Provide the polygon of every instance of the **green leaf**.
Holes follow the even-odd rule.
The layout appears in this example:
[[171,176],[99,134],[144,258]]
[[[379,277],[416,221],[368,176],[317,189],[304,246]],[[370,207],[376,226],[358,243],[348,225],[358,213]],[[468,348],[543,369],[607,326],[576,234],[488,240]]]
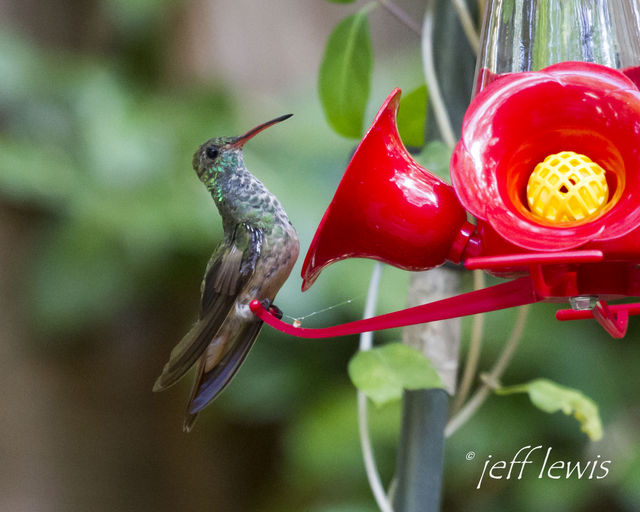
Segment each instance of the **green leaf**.
[[425,131],[427,116],[427,87],[424,85],[412,91],[401,99],[398,115],[398,127],[401,138],[406,147],[423,147],[425,140]]
[[518,393],[528,393],[531,401],[534,405],[543,411],[549,413],[560,411],[567,415],[572,414],[581,423],[581,429],[593,442],[602,439],[603,431],[598,406],[589,398],[577,390],[565,387],[546,379],[538,379],[524,384],[495,389],[496,394],[503,395]]
[[450,148],[443,142],[438,140],[430,141],[420,154],[416,156],[416,160],[428,170],[445,179],[449,179],[449,164],[452,152]]
[[338,133],[346,137],[359,138],[361,135],[366,105],[370,92],[373,58],[368,19],[365,11],[359,11],[340,22],[331,33],[327,43],[319,74],[319,96],[327,119],[331,127]]
[[327,0],[332,3],[344,4],[351,3],[355,3],[356,0]]
[[367,351],[360,351],[351,359],[348,369],[351,380],[356,387],[363,392],[378,405],[398,399],[402,396],[403,389],[413,390],[434,388],[443,386],[442,382],[428,358],[417,350],[401,343],[392,343]]

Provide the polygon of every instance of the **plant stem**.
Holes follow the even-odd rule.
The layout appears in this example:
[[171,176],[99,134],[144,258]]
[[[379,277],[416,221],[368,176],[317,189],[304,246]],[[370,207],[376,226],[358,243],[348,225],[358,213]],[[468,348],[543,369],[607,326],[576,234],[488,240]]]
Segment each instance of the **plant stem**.
[[486,5],[486,0],[478,0],[478,9],[481,16],[481,17],[484,16],[484,13]]
[[[358,390],[357,394],[358,410],[358,420],[360,439],[363,459],[368,480],[371,489],[378,506],[382,512],[394,512],[388,499],[381,481],[374,455],[368,425],[368,404],[366,395],[362,392]],[[382,268],[382,263],[376,262],[372,274],[369,286],[363,318],[374,317]],[[359,342],[359,350],[366,351],[371,349],[373,345],[373,332],[365,332],[360,335]]]
[[479,36],[476,30],[468,8],[467,7],[465,0],[451,0],[451,1],[457,13],[463,28],[463,30],[475,54],[478,55],[479,45]]
[[419,36],[421,35],[421,30],[419,25],[401,8],[391,0],[378,0],[379,4],[383,6],[386,10],[411,30]]
[[[465,401],[467,397],[474,379],[481,351],[484,326],[484,315],[481,314],[473,316],[470,343],[462,379],[461,380],[456,398],[452,407],[452,414],[457,413]],[[485,287],[485,273],[481,270],[475,270],[473,273],[473,286],[475,290],[481,289]]]
[[422,51],[423,69],[432,107],[439,130],[444,141],[450,148],[454,147],[456,142],[456,138],[452,128],[450,119],[442,97],[434,65],[433,52],[433,43],[432,39],[433,33],[434,2],[429,0],[425,13],[422,30]]
[[445,436],[449,437],[471,418],[488,397],[491,389],[491,383],[499,380],[511,360],[523,334],[525,325],[529,310],[529,306],[522,306],[518,311],[515,323],[509,338],[506,343],[498,359],[494,364],[485,382],[457,414],[450,420],[445,429]]

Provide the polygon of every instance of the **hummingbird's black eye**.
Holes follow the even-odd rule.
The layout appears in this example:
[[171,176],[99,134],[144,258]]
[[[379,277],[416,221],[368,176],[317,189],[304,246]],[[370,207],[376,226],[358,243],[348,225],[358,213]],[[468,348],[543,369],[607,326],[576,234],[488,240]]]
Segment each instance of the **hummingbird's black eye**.
[[205,153],[208,158],[212,160],[214,160],[218,157],[219,153],[218,149],[213,146],[211,146],[206,148]]

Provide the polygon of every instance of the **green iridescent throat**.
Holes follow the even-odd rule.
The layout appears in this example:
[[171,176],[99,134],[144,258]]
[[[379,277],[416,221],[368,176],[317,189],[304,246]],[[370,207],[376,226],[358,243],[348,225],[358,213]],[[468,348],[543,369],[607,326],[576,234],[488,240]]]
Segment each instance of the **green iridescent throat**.
[[222,182],[222,177],[240,166],[244,166],[244,163],[240,155],[240,152],[224,152],[217,161],[206,171],[207,175],[206,187],[210,192],[215,201],[219,204],[222,203],[224,196]]

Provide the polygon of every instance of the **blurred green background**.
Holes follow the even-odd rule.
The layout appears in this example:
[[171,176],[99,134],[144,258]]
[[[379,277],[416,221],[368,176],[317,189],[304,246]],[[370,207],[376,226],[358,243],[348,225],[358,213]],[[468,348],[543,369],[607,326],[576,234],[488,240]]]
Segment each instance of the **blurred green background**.
[[[0,511],[253,511],[368,512],[376,509],[367,487],[357,434],[355,395],[345,368],[358,343],[355,338],[319,341],[294,340],[265,329],[242,370],[224,395],[205,411],[190,436],[180,430],[190,379],[162,394],[151,394],[151,387],[170,351],[196,318],[203,269],[222,232],[213,202],[191,169],[191,155],[201,142],[213,136],[239,134],[261,122],[291,111],[295,117],[252,141],[245,150],[247,166],[280,198],[299,232],[303,255],[355,145],[328,129],[317,98],[316,79],[324,44],[335,23],[364,3],[342,7],[322,1],[276,0],[89,0],[0,0],[0,388]],[[534,306],[522,344],[504,379],[505,385],[543,376],[583,391],[599,404],[606,432],[601,443],[589,443],[572,418],[533,410],[525,396],[492,397],[478,415],[449,441],[446,454],[445,511],[640,511],[640,371],[637,321],[623,341],[614,341],[592,323],[560,324],[553,319],[553,305]],[[305,325],[328,325],[357,318],[363,307],[371,261],[348,261],[329,269],[307,294],[300,294],[299,262],[276,303],[294,318],[350,300],[305,321]],[[612,460],[610,474],[604,480],[492,480],[475,490],[486,457],[509,460],[525,444],[551,446],[557,459],[584,461],[600,456]],[[414,88],[422,82],[418,40],[402,26],[378,10],[371,13],[376,59],[370,117],[392,87]],[[385,482],[392,478],[401,409],[398,404],[371,411],[373,438]],[[385,268],[379,311],[391,311],[405,306],[408,273]],[[482,365],[487,369],[501,348],[514,316],[508,312],[489,315]],[[400,2],[419,20],[423,1]],[[376,342],[400,340],[399,331],[377,335]],[[470,449],[478,454],[474,462],[464,459]]]

